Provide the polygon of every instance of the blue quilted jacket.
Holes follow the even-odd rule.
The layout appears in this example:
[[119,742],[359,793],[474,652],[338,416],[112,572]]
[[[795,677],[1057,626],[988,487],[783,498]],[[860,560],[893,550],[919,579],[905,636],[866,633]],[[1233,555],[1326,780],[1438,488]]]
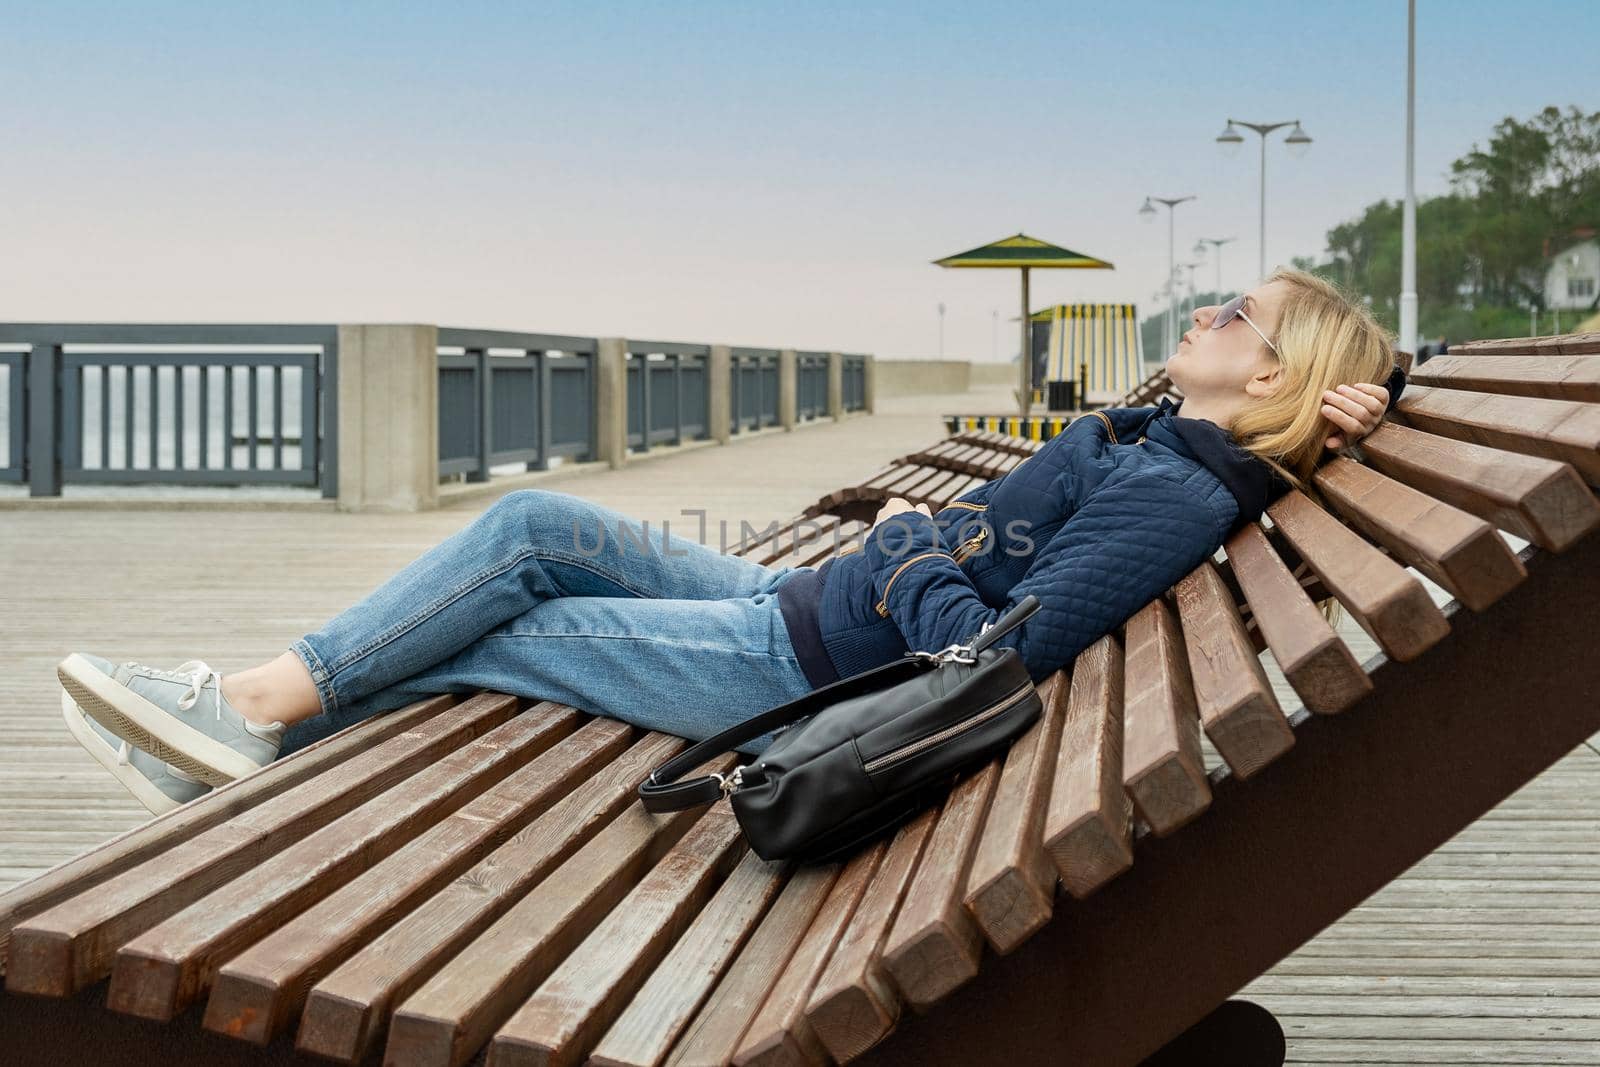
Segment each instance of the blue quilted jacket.
[[[1231,533],[1259,516],[1285,487],[1268,466],[1238,446],[1227,430],[1207,420],[1177,417],[1179,405],[1163,398],[1159,407],[1111,408],[1077,419],[1012,470],[969,491],[930,517],[918,512],[899,513],[872,527],[859,550],[847,548],[815,569],[802,568],[778,585],[779,604],[803,671],[815,687],[903,656],[908,649],[938,650],[969,638],[1029,593],[1039,598],[1040,610],[998,644],[1016,648],[1036,682],[1073,661],[1080,651],[1117,627],[1216,552]],[[1391,409],[1406,379],[1398,368],[1389,383]]]

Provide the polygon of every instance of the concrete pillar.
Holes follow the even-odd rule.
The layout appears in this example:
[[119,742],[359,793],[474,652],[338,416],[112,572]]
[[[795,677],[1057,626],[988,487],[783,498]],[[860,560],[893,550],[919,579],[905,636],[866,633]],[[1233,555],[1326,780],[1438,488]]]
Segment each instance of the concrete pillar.
[[798,359],[796,350],[784,349],[779,352],[778,371],[779,376],[778,391],[778,412],[779,426],[788,431],[793,431],[797,420]]
[[727,445],[731,437],[731,375],[731,346],[714,344],[710,346],[707,368],[709,379],[707,420],[709,435],[719,444]]
[[828,352],[827,357],[827,368],[828,372],[827,385],[827,414],[836,420],[844,418],[842,376],[843,366],[842,355],[837,352]]
[[438,331],[436,325],[345,325],[338,328],[339,360],[339,390],[338,499],[340,510],[411,511],[434,508],[438,501]]
[[863,397],[864,409],[867,413],[875,413],[876,407],[876,358],[872,355],[865,356]]
[[624,466],[627,459],[627,341],[622,338],[599,338],[597,352],[597,425],[598,459],[608,462],[612,470]]

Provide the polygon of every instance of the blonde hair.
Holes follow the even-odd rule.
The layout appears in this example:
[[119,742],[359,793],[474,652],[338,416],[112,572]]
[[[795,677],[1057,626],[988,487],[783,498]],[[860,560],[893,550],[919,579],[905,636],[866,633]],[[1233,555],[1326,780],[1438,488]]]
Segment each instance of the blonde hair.
[[1285,282],[1290,289],[1282,304],[1275,338],[1282,377],[1274,394],[1251,403],[1233,417],[1229,428],[1238,444],[1277,470],[1291,484],[1319,500],[1309,482],[1321,458],[1326,437],[1339,429],[1322,416],[1323,392],[1341,384],[1386,381],[1395,361],[1392,335],[1361,305],[1349,300],[1335,285],[1316,275],[1290,268],[1278,268],[1265,282]]
[[[1322,414],[1323,392],[1341,384],[1364,382],[1385,383],[1395,363],[1394,338],[1366,309],[1324,278],[1299,270],[1279,267],[1265,282],[1286,282],[1289,291],[1282,304],[1275,338],[1282,377],[1278,388],[1271,395],[1251,403],[1233,417],[1229,429],[1240,446],[1270,465],[1289,483],[1326,509],[1326,500],[1312,487],[1312,477],[1321,460],[1327,435],[1340,430]],[[1322,602],[1323,613],[1332,623],[1338,619],[1337,602],[1331,597]]]

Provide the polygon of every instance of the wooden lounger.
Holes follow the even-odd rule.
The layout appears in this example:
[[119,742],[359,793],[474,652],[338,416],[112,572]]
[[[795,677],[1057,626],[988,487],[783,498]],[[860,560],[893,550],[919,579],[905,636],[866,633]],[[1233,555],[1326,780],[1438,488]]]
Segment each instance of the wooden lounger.
[[[1138,1063],[1600,729],[1600,688],[1591,663],[1600,622],[1600,335],[1465,346],[1420,368],[1390,421],[1315,477],[1329,509],[1291,492],[1177,585],[1044,683],[1045,714],[1005,755],[963,777],[941,803],[838,864],[800,867],[760,861],[745,848],[728,807],[649,816],[632,792],[646,773],[685,743],[559,705],[491,694],[436,698],[366,721],[167,814],[0,896],[1,1022],[18,1062],[111,1062],[163,1056],[180,1062],[462,1064],[486,1053],[489,1064]],[[939,505],[1023,462],[1035,443],[967,432],[900,460],[790,522],[858,533],[890,494]],[[1332,594],[1383,650],[1361,665],[1312,603]],[[744,551],[764,563],[816,563],[833,550],[774,533]],[[1305,706],[1286,715],[1260,667],[1268,650]],[[1456,599],[1438,608],[1418,575],[1439,583]],[[1208,772],[1201,756],[1203,732],[1224,763]],[[1530,542],[1514,553],[1499,530]]]

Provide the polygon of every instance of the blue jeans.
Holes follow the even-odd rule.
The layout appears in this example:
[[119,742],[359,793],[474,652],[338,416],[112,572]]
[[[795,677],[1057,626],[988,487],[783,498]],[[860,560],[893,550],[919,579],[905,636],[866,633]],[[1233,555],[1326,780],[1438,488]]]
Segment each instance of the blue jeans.
[[[569,494],[535,489],[507,493],[468,526],[413,561],[366,598],[292,645],[318,687],[322,713],[289,728],[279,755],[287,754],[362,719],[438,694],[492,691],[562,704],[697,741],[810,691],[781,616],[775,590],[797,567],[768,568]],[[738,749],[756,755],[772,741],[770,732]]]

